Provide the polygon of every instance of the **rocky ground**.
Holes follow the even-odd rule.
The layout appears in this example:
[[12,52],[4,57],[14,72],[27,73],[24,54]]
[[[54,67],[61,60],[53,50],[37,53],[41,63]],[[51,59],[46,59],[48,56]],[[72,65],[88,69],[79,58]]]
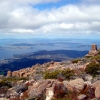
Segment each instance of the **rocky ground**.
[[0,76],[0,100],[100,100],[100,65],[99,61],[100,57],[100,51],[98,50],[97,49],[96,45],[92,45],[91,51],[89,51],[89,54],[82,58],[76,59],[70,61],[56,62],[52,61],[41,65],[40,64],[36,64],[35,66],[30,67],[16,71],[10,72],[12,71],[8,71],[7,76]]

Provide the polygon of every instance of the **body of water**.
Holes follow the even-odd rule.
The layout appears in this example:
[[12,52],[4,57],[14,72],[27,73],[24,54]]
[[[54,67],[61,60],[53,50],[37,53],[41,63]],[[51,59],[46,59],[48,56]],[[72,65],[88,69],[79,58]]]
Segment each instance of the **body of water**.
[[4,59],[13,57],[14,54],[21,54],[35,52],[41,50],[49,50],[47,51],[56,50],[76,50],[83,51],[88,50],[91,48],[88,46],[83,46],[83,47],[79,45],[74,45],[76,44],[70,45],[60,44],[56,44],[54,45],[39,45],[35,46],[31,49],[25,49],[27,48],[23,49],[1,49],[0,52],[0,59]]

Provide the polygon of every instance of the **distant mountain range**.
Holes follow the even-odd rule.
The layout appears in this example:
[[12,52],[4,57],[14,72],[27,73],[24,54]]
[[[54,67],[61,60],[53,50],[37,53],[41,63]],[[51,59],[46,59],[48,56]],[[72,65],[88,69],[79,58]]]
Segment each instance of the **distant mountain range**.
[[28,67],[32,67],[30,66],[34,65],[38,63],[41,64],[52,61],[52,60],[55,61],[60,61],[69,60],[71,59],[85,56],[88,52],[89,51],[83,51],[67,50],[55,50],[51,51],[41,50],[43,51],[39,51],[31,53],[22,54],[18,55],[14,55],[14,57],[10,59],[5,59],[0,61],[0,74],[7,74],[5,73],[9,70],[13,71]]

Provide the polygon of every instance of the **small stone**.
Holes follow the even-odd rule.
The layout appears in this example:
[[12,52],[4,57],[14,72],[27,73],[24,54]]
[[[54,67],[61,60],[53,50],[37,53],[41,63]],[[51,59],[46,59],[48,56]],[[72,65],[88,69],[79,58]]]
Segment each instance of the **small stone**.
[[48,88],[46,92],[46,100],[51,100],[53,98],[54,92],[53,88],[51,87],[52,88]]
[[84,99],[85,100],[86,96],[85,94],[81,94],[76,98],[79,100],[83,100]]

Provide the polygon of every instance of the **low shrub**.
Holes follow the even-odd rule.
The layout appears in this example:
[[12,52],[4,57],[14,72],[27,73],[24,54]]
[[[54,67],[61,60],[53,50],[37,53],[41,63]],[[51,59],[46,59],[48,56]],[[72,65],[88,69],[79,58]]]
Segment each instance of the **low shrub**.
[[100,71],[100,64],[94,63],[93,62],[89,64],[86,66],[85,72],[94,76],[98,74],[98,71]]
[[15,85],[14,88],[17,93],[21,92],[25,92],[28,88],[24,83],[19,83]]
[[64,75],[65,79],[70,79],[74,74],[74,70],[70,70],[69,68],[65,70],[56,70],[52,72],[46,72],[44,75],[44,79],[57,79],[58,74],[60,74],[61,73],[63,77]]
[[13,87],[12,86],[12,82],[16,82],[22,80],[28,80],[25,78],[20,78],[14,77],[10,77],[8,78],[3,78],[0,82],[0,87],[7,86],[9,88]]
[[26,82],[27,78],[21,77],[22,78],[14,77],[7,77],[9,78],[5,78],[1,79],[4,81],[11,82],[16,82],[21,80],[25,80]]
[[12,86],[10,82],[5,81],[1,80],[3,81],[0,81],[0,88],[6,86],[9,88],[13,87]]
[[62,75],[66,78],[64,79],[70,79],[73,75],[74,77],[74,70],[72,70],[69,68],[67,69],[62,71]]
[[51,100],[77,100],[77,96],[80,94],[75,90],[73,92],[69,91],[68,92],[67,94],[66,92],[66,96],[65,94],[63,98],[62,97],[58,98],[60,97],[55,97]]
[[100,55],[96,55],[98,56],[94,56],[93,59],[98,60],[100,60]]
[[71,61],[73,62],[71,63],[78,63],[79,60],[80,62],[80,59],[75,59]]
[[62,71],[59,70],[57,70],[53,72],[46,72],[44,75],[44,79],[57,79],[57,75]]

